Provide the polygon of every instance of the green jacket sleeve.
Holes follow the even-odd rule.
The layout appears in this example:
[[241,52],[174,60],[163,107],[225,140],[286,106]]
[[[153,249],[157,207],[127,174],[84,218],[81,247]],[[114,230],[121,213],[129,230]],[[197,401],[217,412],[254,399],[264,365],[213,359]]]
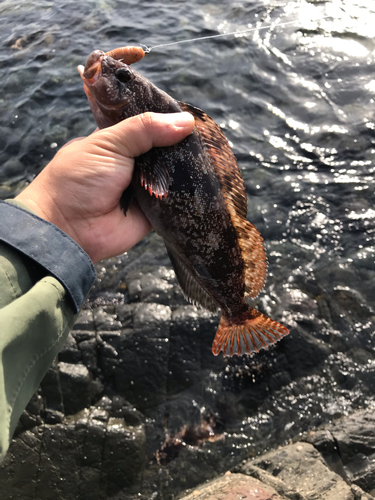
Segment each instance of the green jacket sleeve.
[[[82,302],[95,278],[92,262],[86,257],[82,256],[82,249],[77,249],[76,243],[52,225],[30,213],[24,205],[0,202],[0,462],[5,454],[20,416],[64,342],[69,331],[73,325]],[[13,237],[11,232],[24,233],[26,239],[30,239],[27,246],[18,242],[19,236]],[[85,278],[77,282],[77,274],[83,265]],[[17,226],[11,225],[12,220],[17,222]],[[65,273],[67,265],[69,273]]]

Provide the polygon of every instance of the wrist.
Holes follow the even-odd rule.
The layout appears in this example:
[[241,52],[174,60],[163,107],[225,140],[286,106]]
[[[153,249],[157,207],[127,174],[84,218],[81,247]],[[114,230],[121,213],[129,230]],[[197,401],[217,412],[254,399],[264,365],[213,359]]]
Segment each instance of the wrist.
[[34,213],[39,217],[53,224],[73,239],[82,249],[83,247],[71,225],[67,221],[58,208],[58,205],[52,201],[48,193],[30,193],[30,189],[29,187],[15,197],[15,201],[21,202],[25,205]]

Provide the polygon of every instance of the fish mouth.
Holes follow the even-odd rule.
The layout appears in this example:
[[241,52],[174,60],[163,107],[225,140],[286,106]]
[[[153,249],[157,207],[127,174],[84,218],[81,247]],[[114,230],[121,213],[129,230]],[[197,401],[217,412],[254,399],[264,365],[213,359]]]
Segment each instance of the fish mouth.
[[[84,75],[85,71],[84,72],[84,67],[83,65],[79,65],[77,68],[83,82],[84,91],[89,101],[94,101],[94,98],[91,93],[89,88],[90,82],[88,82]],[[95,79],[98,80],[98,77]],[[92,84],[95,82],[91,83]]]
[[89,57],[87,61],[85,66],[81,65],[78,65],[77,68],[83,82],[85,92],[89,100],[89,101],[94,100],[94,97],[90,91],[90,87],[92,87],[99,80],[102,75],[101,63],[104,56],[104,51],[94,51]]
[[102,75],[102,73],[101,62],[104,56],[102,56],[96,61],[87,69],[81,65],[80,64],[77,68],[79,73],[85,85],[94,85],[99,79]]
[[109,104],[103,101],[99,96],[96,90],[97,84],[106,75],[103,75],[102,62],[107,55],[102,50],[98,50],[90,54],[85,66],[81,65],[77,65],[77,69],[82,79],[85,93],[90,102],[97,102],[102,107],[112,110],[120,109],[129,103],[129,99],[124,99],[118,104]]

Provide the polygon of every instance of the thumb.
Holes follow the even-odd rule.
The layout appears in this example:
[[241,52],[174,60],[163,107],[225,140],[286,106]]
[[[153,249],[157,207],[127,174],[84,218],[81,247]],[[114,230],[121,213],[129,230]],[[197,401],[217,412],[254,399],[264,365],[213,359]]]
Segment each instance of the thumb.
[[114,126],[102,130],[96,133],[97,139],[99,134],[102,134],[115,153],[121,154],[130,158],[134,158],[145,153],[154,147],[170,146],[176,144],[192,132],[194,125],[194,119],[193,115],[187,112],[171,113],[167,114],[161,113],[153,113],[149,112],[132,117],[122,121]]

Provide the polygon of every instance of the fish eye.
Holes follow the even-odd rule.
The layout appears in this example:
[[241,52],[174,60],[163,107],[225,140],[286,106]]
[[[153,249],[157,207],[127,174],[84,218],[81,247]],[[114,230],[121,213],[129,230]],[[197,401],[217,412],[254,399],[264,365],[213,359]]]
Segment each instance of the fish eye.
[[131,78],[131,72],[126,68],[119,68],[114,73],[117,80],[118,80],[122,83],[127,83]]

